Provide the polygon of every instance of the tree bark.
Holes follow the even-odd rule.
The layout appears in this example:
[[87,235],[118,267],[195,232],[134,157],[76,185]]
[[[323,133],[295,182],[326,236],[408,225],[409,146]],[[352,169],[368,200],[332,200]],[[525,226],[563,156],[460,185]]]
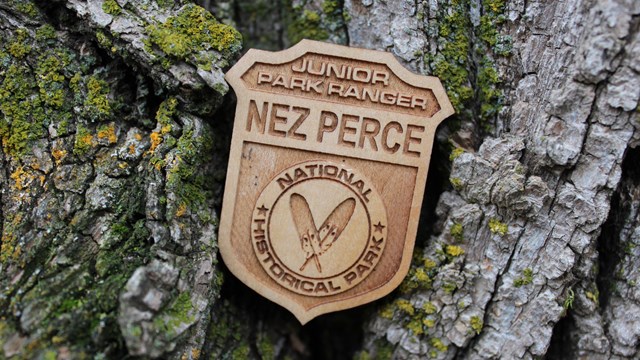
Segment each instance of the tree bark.
[[[60,0],[49,2],[10,0],[0,3],[0,233],[0,359],[140,358],[211,359],[357,358],[364,359],[594,358],[629,359],[640,358],[640,173],[636,167],[640,158],[640,3],[632,0],[568,0],[547,2],[490,0],[377,1],[373,0],[201,1],[203,8],[181,0]],[[236,28],[244,35],[244,46],[275,50],[287,47],[304,37],[391,52],[411,71],[440,77],[458,113],[439,128],[412,268],[398,291],[370,305],[320,317],[302,328],[289,313],[252,292],[230,275],[217,259],[216,234],[234,107],[222,74],[243,51]]]

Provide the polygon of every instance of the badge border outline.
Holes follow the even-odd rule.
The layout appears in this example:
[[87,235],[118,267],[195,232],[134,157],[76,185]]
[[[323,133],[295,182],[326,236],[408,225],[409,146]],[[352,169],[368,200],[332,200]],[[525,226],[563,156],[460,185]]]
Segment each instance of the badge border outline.
[[[319,315],[351,308],[375,301],[389,294],[400,285],[409,270],[415,244],[421,206],[424,198],[429,162],[425,161],[422,166],[418,166],[410,209],[401,260],[391,279],[361,295],[326,302],[307,308],[300,303],[263,283],[252,275],[248,267],[234,256],[231,241],[232,228],[238,191],[238,183],[243,143],[252,141],[246,136],[238,118],[238,102],[235,110],[233,131],[223,198],[223,203],[218,231],[218,245],[222,259],[231,272],[246,285],[264,297],[289,310],[303,325]],[[249,93],[242,83],[241,76],[257,62],[276,65],[293,61],[309,52],[344,58],[347,53],[349,59],[385,65],[404,82],[414,87],[432,89],[441,109],[430,118],[418,117],[429,121],[425,126],[429,128],[422,148],[424,152],[420,159],[425,160],[431,158],[436,128],[443,120],[455,113],[452,105],[441,82],[437,77],[414,74],[401,65],[394,55],[388,52],[351,47],[304,39],[286,50],[274,52],[255,49],[251,49],[226,73],[225,78],[236,93]],[[401,116],[417,117],[407,113]],[[357,157],[371,162],[376,160]],[[224,260],[233,257],[233,262]]]

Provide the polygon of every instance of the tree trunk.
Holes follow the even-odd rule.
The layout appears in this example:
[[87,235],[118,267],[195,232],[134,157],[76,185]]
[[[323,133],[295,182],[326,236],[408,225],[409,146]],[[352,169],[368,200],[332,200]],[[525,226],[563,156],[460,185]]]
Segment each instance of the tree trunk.
[[[220,22],[205,9],[181,0],[58,0],[50,2],[0,1],[0,233],[0,359],[140,358],[211,359],[357,358],[364,359],[589,358],[634,359],[640,357],[640,184],[640,112],[640,3],[633,0],[569,0],[544,2],[493,0],[376,1],[372,0],[200,1]],[[322,316],[301,327],[292,315],[242,285],[218,261],[216,236],[234,107],[222,74],[241,53],[241,39],[234,27],[244,35],[244,46],[278,50],[306,37],[391,52],[411,71],[440,76],[457,113],[438,130],[413,266],[400,288],[381,300],[359,308]]]

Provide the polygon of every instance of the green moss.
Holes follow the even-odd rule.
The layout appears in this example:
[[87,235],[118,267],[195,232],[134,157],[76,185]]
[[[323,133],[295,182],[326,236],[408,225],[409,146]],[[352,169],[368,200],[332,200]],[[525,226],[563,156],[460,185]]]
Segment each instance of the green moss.
[[263,336],[258,340],[257,345],[257,349],[261,359],[266,360],[274,360],[275,358],[275,349],[273,343],[265,336]]
[[[321,16],[316,12],[309,10],[304,10],[300,15],[290,21],[287,31],[287,33],[292,44],[296,43],[303,39],[322,40],[328,39],[329,34],[321,25]],[[290,11],[290,13],[295,14],[295,11]]]
[[533,272],[531,268],[527,268],[523,270],[523,275],[517,278],[513,283],[515,287],[520,287],[522,286],[531,284],[533,280]]
[[180,293],[166,310],[165,314],[171,317],[174,324],[177,325],[180,323],[185,323],[192,322],[194,318],[191,313],[193,309],[193,305],[191,300],[191,296],[190,292],[186,291]]
[[45,41],[52,40],[56,38],[56,33],[54,28],[49,24],[45,24],[36,30],[36,40],[41,41]]
[[501,222],[496,218],[491,218],[488,225],[491,232],[498,235],[502,236],[506,235],[508,231],[508,227],[507,224]]
[[16,1],[16,9],[20,12],[30,17],[35,17],[39,15],[39,13],[35,5],[31,1],[25,0],[18,1],[14,0],[15,3]]
[[325,0],[322,5],[323,12],[325,13],[329,13],[329,14],[334,12],[340,10],[340,5],[338,1],[336,0]]
[[122,11],[122,9],[119,5],[115,0],[105,0],[102,5],[102,8],[105,13],[115,16],[120,15]]
[[480,317],[476,316],[472,316],[470,320],[470,325],[472,329],[477,333],[475,334],[480,334],[484,325],[483,322],[483,321]]
[[375,345],[376,351],[375,356],[375,360],[391,360],[393,355],[393,345],[383,339],[380,339],[375,341]]
[[[192,213],[197,214],[201,221],[209,223],[214,221],[206,205],[206,201],[211,198],[211,191],[213,184],[205,176],[201,167],[195,165],[204,163],[213,156],[212,146],[214,142],[211,133],[206,128],[204,133],[198,135],[194,134],[193,124],[190,123],[184,126],[182,134],[175,144],[175,151],[176,157],[171,161],[171,165],[167,171],[167,190],[175,194],[176,198],[175,202],[171,203],[168,211],[172,217],[178,215],[182,216],[187,209]],[[171,125],[164,125],[163,130]],[[167,136],[164,141],[168,139],[174,139]]]
[[231,354],[231,359],[234,360],[244,360],[249,358],[250,350],[249,346],[245,344],[243,344],[243,345],[235,349]]
[[201,51],[213,49],[228,57],[241,49],[241,36],[233,27],[220,23],[207,11],[201,7],[190,4],[184,7],[177,16],[168,18],[165,23],[148,25],[146,30],[149,35],[150,44],[156,45],[166,54],[174,58],[183,59],[196,54]]
[[568,294],[563,303],[563,307],[565,311],[572,308],[573,307],[573,303],[575,299],[575,294],[573,290],[569,288],[568,293]]

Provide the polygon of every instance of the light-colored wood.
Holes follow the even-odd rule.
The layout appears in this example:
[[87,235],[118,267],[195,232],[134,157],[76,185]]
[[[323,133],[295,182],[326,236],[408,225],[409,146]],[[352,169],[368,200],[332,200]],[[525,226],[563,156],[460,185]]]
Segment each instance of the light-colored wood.
[[412,74],[400,65],[391,54],[304,40],[288,50],[277,52],[250,50],[226,75],[238,98],[219,234],[219,246],[224,261],[233,274],[258,293],[290,310],[303,324],[321,314],[353,307],[378,299],[396,288],[408,271],[413,250],[435,129],[442,120],[453,113],[453,109],[438,78]]

